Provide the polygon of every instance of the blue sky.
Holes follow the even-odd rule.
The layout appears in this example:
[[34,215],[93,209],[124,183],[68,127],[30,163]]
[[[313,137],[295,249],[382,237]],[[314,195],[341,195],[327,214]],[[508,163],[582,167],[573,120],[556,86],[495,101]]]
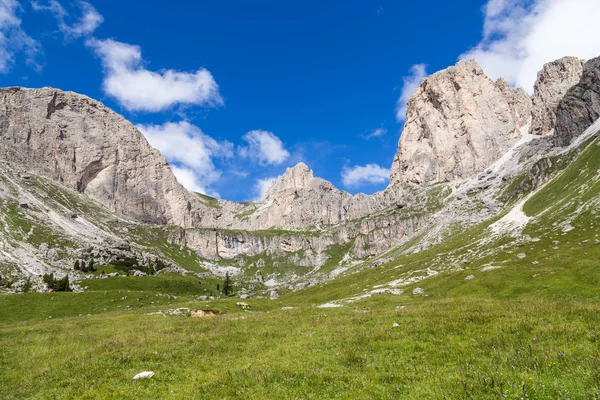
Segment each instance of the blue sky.
[[82,93],[101,101],[134,123],[169,160],[181,182],[190,188],[234,200],[257,199],[269,180],[302,160],[319,176],[350,192],[371,193],[384,188],[402,127],[402,115],[398,115],[398,100],[407,98],[424,76],[453,64],[461,57],[476,56],[492,78],[505,74],[510,83],[531,89],[531,70],[562,55],[600,56],[598,40],[574,47],[580,31],[574,32],[564,44],[537,54],[529,43],[550,23],[563,4],[575,9],[574,21],[599,11],[595,0],[533,0],[518,2],[503,0],[427,1],[415,2],[393,1],[221,1],[217,2],[173,0],[166,5],[161,1],[30,1],[0,0],[0,31],[8,41],[0,41],[0,86],[52,87]]

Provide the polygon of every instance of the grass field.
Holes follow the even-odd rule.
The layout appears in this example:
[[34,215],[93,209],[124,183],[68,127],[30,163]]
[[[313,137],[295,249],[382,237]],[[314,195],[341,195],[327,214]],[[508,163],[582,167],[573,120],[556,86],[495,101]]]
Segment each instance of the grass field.
[[[584,238],[595,236],[595,232],[585,228],[568,233],[562,241],[569,244],[556,254],[546,254],[551,242],[540,241],[527,248],[527,260],[518,260],[512,252],[495,260],[502,268],[481,273],[480,266],[490,264],[486,257],[462,271],[450,271],[406,287],[403,295],[381,294],[336,308],[317,308],[322,302],[352,296],[362,284],[370,287],[389,278],[395,271],[391,265],[368,270],[272,301],[256,299],[242,300],[251,306],[252,312],[242,310],[235,299],[200,301],[197,296],[216,282],[199,282],[198,278],[169,276],[125,277],[89,281],[90,290],[84,293],[0,295],[0,390],[2,399],[33,398],[129,399],[184,398],[212,399],[239,398],[340,398],[457,398],[595,399],[600,397],[600,245]],[[220,314],[212,318],[166,317],[149,313],[178,307],[215,310]],[[149,381],[131,381],[132,376],[148,369],[157,374]],[[432,255],[413,255],[397,261],[423,263]],[[428,296],[411,295],[412,288],[422,287]],[[470,273],[477,278],[464,281]],[[535,266],[532,259],[542,260]]]
[[[130,311],[112,307],[111,297],[118,297],[118,293],[90,293],[81,294],[4,296],[0,302],[2,321],[13,321],[0,324],[1,372],[0,379],[2,398],[149,398],[413,398],[560,398],[598,398],[600,390],[600,307],[587,299],[554,300],[532,296],[499,298],[477,295],[410,297],[381,295],[342,308],[322,309],[304,304],[290,310],[281,310],[287,301],[248,300],[254,311],[244,313],[232,299],[207,303],[184,297],[152,305],[144,292],[129,293],[128,297],[142,297],[144,303]],[[217,310],[223,314],[211,318],[167,317],[145,314],[152,311],[178,306]],[[156,374],[151,381],[132,381],[130,377],[143,370],[153,370]],[[87,316],[92,308],[107,307],[107,311]],[[22,321],[14,315],[31,315],[30,320]],[[42,318],[49,313],[56,315],[52,319]]]
[[[600,399],[600,211],[599,146],[592,144],[575,162],[522,206],[526,217],[532,217],[522,231],[493,235],[490,226],[502,216],[449,236],[444,243],[415,254],[404,254],[401,248],[387,254],[393,259],[375,268],[366,263],[363,270],[300,291],[285,293],[277,300],[247,299],[250,310],[243,309],[234,297],[205,301],[200,296],[217,294],[218,279],[171,275],[93,279],[81,283],[89,289],[82,293],[32,293],[0,296],[0,399],[464,399]],[[215,311],[215,317],[163,316],[155,312],[181,307]],[[403,294],[375,294],[358,300],[360,296],[394,282],[399,281]],[[151,380],[132,381],[134,375],[143,371],[155,371]],[[340,259],[346,250],[339,248],[331,259]],[[192,265],[197,260],[173,253]],[[425,295],[412,294],[418,286]]]

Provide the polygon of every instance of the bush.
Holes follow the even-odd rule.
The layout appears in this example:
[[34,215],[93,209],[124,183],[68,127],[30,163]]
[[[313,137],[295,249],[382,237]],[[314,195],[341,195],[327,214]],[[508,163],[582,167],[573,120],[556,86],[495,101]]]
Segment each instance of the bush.
[[4,287],[9,288],[11,287],[13,282],[7,278],[0,275],[0,287]]
[[24,284],[22,285],[21,289],[23,293],[25,293],[29,292],[32,288],[32,283],[29,277],[28,277]]
[[81,266],[80,265],[80,261],[78,260],[76,260],[74,264],[74,269],[76,270],[80,270]]
[[55,279],[53,273],[49,274],[45,274],[43,277],[43,281],[47,284],[48,289],[58,292],[68,292],[72,291],[68,277],[68,275],[60,279]]
[[165,268],[166,268],[166,264],[160,259],[154,262],[153,265],[147,266],[140,265],[137,259],[133,257],[129,257],[122,260],[117,260],[110,263],[116,270],[122,271],[129,275],[132,270],[138,270],[143,272],[149,275],[153,275],[157,272]]

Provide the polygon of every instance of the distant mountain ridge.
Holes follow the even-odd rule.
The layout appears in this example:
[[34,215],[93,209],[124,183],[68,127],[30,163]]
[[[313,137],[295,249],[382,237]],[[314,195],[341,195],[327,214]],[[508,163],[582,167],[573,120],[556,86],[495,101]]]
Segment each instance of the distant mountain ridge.
[[[468,227],[504,213],[508,205],[556,174],[551,160],[564,158],[561,147],[573,142],[600,117],[600,59],[585,61],[567,57],[548,64],[539,73],[532,98],[521,89],[513,89],[503,80],[491,81],[475,61],[462,61],[425,79],[407,104],[407,119],[392,168],[389,188],[372,195],[352,195],[319,178],[303,162],[289,169],[270,186],[262,202],[236,203],[189,192],[178,183],[165,158],[148,144],[143,135],[129,122],[100,103],[85,96],[51,89],[0,88],[0,213],[5,224],[0,263],[20,276],[48,270],[78,275],[69,268],[77,257],[87,256],[90,245],[106,263],[113,258],[138,257],[150,266],[158,256],[172,267],[218,274],[228,271],[252,282],[275,285],[298,282],[301,286],[333,278],[372,257],[385,257],[385,252],[402,244],[417,252],[441,242],[455,225]],[[270,263],[274,268],[259,279],[256,275],[263,264]],[[15,267],[19,257],[28,259],[28,268]],[[70,244],[63,249],[54,237],[63,238]]]

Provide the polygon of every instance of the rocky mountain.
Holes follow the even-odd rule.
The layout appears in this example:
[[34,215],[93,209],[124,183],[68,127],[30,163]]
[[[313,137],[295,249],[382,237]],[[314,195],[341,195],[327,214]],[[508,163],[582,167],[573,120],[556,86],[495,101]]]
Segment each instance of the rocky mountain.
[[486,76],[477,61],[461,61],[455,66],[427,77],[408,102],[406,120],[391,171],[391,185],[420,185],[455,180],[467,177],[483,169],[506,153],[521,137],[521,130],[529,121],[531,102],[526,93],[521,89],[512,89],[502,80],[494,82]]
[[129,122],[100,103],[85,96],[49,88],[38,89],[8,88],[0,90],[0,159],[7,161],[29,174],[39,174],[98,201],[121,216],[142,222],[190,226],[189,208],[189,194],[176,180],[163,156],[149,145],[141,133]]
[[546,64],[538,74],[534,87],[534,93],[532,97],[532,122],[530,128],[530,133],[540,135],[545,134],[552,130],[556,123],[556,113],[558,105],[569,89],[578,83],[582,77],[584,61],[573,57],[566,57]]
[[558,105],[556,114],[555,141],[556,145],[565,145],[571,143],[572,140],[577,137],[600,117],[600,58],[595,58],[584,64],[583,73],[580,80],[577,84],[570,88],[566,95],[561,99]]
[[[162,154],[152,148],[133,125],[95,100],[76,94],[49,88],[38,89],[8,88],[0,90],[0,219],[3,223],[0,244],[0,272],[17,278],[52,271],[76,281],[87,274],[72,269],[74,261],[94,259],[106,265],[132,261],[143,271],[165,270],[182,273],[232,275],[249,287],[286,287],[295,290],[386,262],[388,253],[418,253],[445,241],[455,232],[514,212],[530,192],[546,183],[574,161],[597,131],[594,124],[600,116],[600,60],[585,62],[569,57],[547,64],[539,74],[532,99],[521,89],[513,89],[502,79],[491,81],[475,61],[464,61],[426,78],[408,102],[406,123],[393,164],[389,188],[372,195],[352,195],[319,178],[303,162],[289,169],[271,185],[261,202],[237,203],[188,192],[177,182]],[[499,230],[520,223],[518,218],[499,225]],[[554,135],[540,135],[554,129]]]

